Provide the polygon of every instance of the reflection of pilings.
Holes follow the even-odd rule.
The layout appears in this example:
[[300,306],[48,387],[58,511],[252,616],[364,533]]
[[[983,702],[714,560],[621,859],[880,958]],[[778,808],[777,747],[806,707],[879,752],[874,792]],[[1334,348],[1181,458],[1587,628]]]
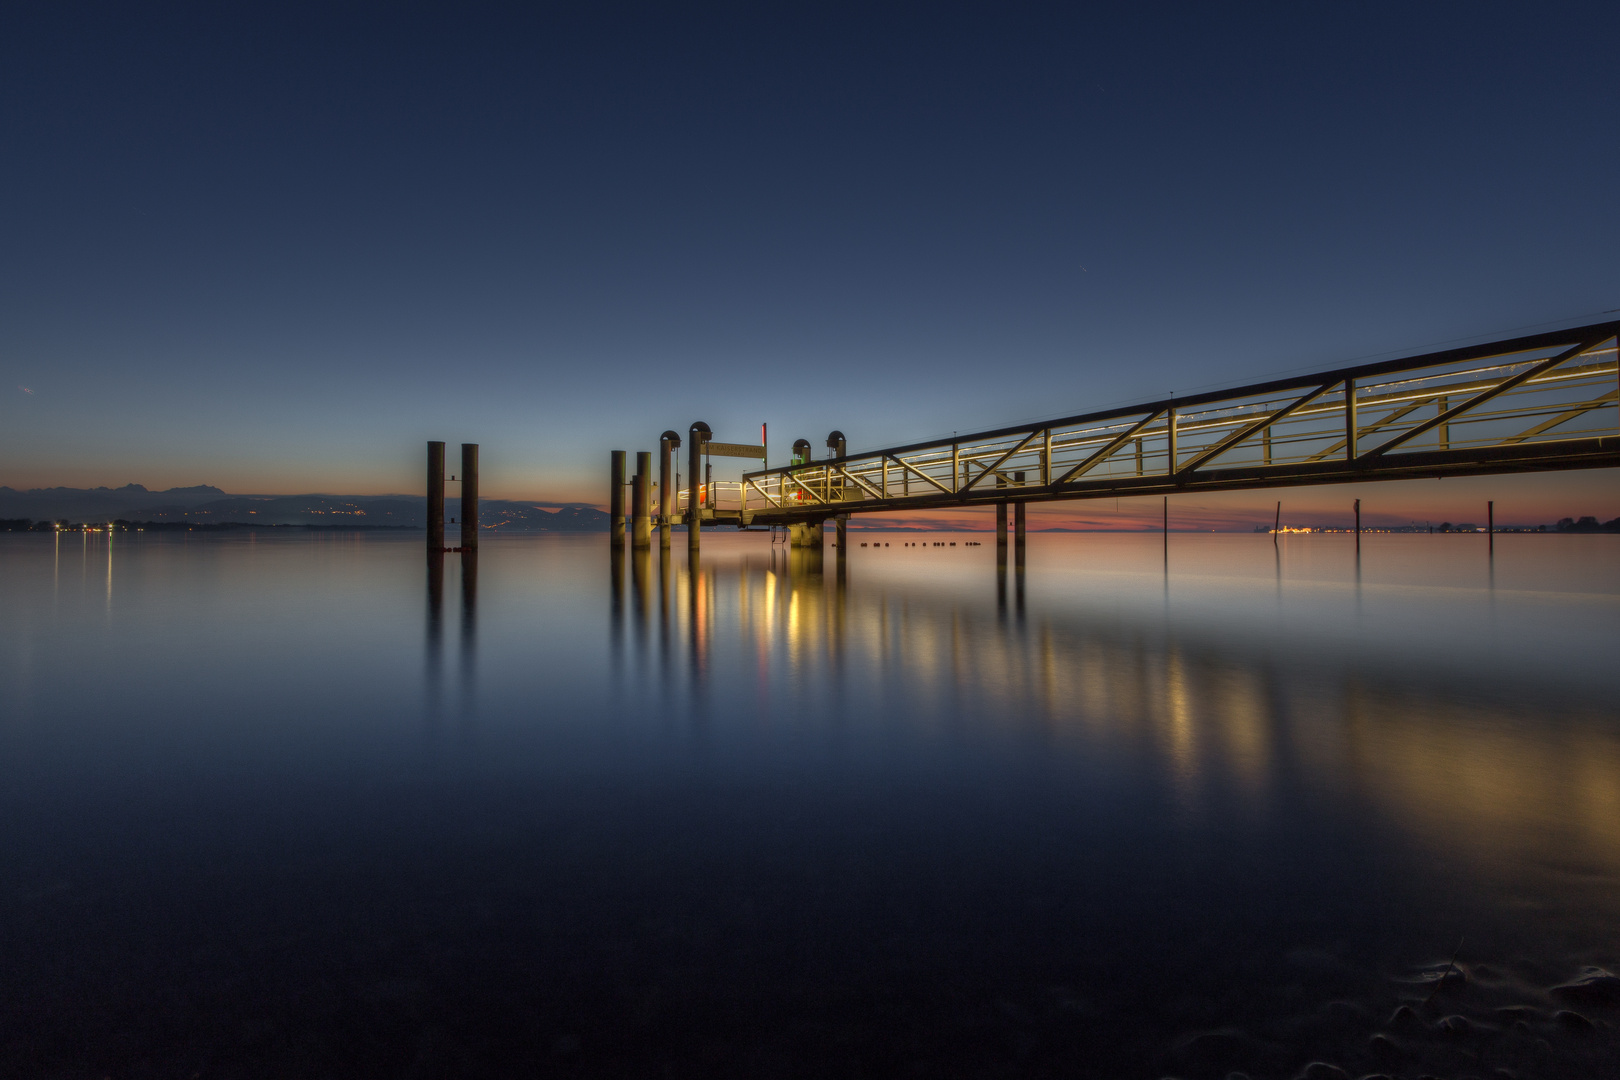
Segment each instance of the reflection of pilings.
[[[1015,560],[1020,573],[1019,586],[1020,606],[1022,595],[1022,578],[1021,574],[1025,560],[1026,525],[1027,504],[1020,500],[1014,506],[1014,538]],[[1013,474],[1014,486],[1024,487],[1025,473],[1021,471]]]
[[999,619],[1005,621],[1007,609],[1007,566],[1004,549],[998,553],[996,570],[997,609]]
[[836,577],[841,589],[846,580],[847,514],[840,514],[836,519]]
[[478,541],[479,515],[479,444],[462,444],[462,465],[460,510],[461,546],[464,551],[476,552]]
[[462,602],[460,643],[461,649],[461,687],[466,717],[470,717],[475,696],[476,680],[476,624],[478,556],[475,548],[470,550],[464,549],[460,559],[461,569]]
[[830,627],[829,658],[834,717],[844,716],[843,702],[845,649],[847,626],[847,588],[845,574],[845,566],[840,545],[836,566],[836,578],[829,616]]
[[651,559],[650,545],[633,549],[631,560],[634,627],[639,662],[645,665],[647,634],[651,603]]
[[670,591],[672,587],[671,572],[671,554],[667,544],[661,547],[659,559],[659,617],[660,671],[666,690],[670,673]]
[[610,453],[610,501],[609,505],[610,525],[610,546],[615,548],[624,546],[625,536],[625,508],[624,503],[625,451],[615,450]]
[[622,653],[624,610],[624,555],[622,546],[610,545],[610,650],[615,669],[615,677],[622,662]]
[[639,550],[650,546],[651,532],[650,504],[651,494],[651,452],[637,452],[632,494],[632,545]]
[[429,553],[441,553],[444,546],[445,509],[444,504],[445,474],[445,442],[431,440],[428,444],[427,471],[426,546]]
[[440,709],[442,668],[444,580],[444,553],[442,549],[442,504],[441,500],[440,526],[441,540],[439,548],[429,548],[427,555],[427,620],[425,670],[426,707],[430,721],[436,719]]
[[790,548],[788,554],[788,570],[791,581],[820,581],[824,574],[824,552],[822,546],[818,544],[814,546],[795,546]]
[[699,551],[696,547],[689,547],[687,575],[688,591],[688,636],[691,691],[694,701],[702,698],[706,659],[707,629],[706,623],[708,615]]

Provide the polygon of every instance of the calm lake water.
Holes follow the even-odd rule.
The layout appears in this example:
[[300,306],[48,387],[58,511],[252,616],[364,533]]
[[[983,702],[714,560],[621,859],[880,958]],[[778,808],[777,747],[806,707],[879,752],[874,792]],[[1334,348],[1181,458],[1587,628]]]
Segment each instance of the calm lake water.
[[1593,967],[1620,973],[1620,536],[1479,536],[1366,536],[1289,537],[1172,535],[1167,569],[1159,535],[1032,535],[1025,571],[998,579],[991,536],[854,532],[842,575],[831,547],[819,568],[754,534],[710,533],[695,572],[678,533],[673,557],[611,560],[604,537],[494,538],[472,570],[451,554],[435,582],[414,535],[0,537],[0,1075],[22,1077],[562,1076],[849,1077],[1260,1077],[1395,1075],[1620,1076],[1620,992]]

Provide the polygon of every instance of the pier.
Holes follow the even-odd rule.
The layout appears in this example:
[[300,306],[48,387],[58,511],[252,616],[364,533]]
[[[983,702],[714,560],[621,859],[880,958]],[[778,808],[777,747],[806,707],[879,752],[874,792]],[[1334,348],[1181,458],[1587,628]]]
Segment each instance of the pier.
[[[825,522],[834,521],[841,547],[848,515],[995,505],[998,557],[1005,562],[1010,509],[1015,553],[1021,557],[1029,503],[1341,483],[1620,467],[1620,322],[1606,322],[1429,353],[923,442],[847,454],[843,432],[829,434],[827,458],[813,460],[809,440],[797,439],[789,465],[746,472],[738,482],[712,483],[712,457],[764,458],[764,445],[719,443],[702,421],[689,428],[687,486],[672,490],[668,460],[680,437],[665,431],[657,524],[665,547],[673,524],[686,524],[689,548],[698,549],[703,526],[785,528],[794,547],[821,546]],[[622,544],[623,451],[615,451],[612,484],[616,543]]]

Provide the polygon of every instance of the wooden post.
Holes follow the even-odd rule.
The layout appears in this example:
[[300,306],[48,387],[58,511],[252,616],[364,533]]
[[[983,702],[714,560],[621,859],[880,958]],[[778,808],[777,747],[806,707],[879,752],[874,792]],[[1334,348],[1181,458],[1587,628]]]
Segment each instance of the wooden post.
[[632,495],[632,546],[636,549],[650,548],[651,536],[651,516],[650,512],[651,490],[651,452],[637,452]]
[[613,450],[610,456],[610,546],[617,548],[623,547],[625,540],[625,516],[624,489],[626,452],[622,450]]
[[479,444],[462,444],[462,464],[460,518],[461,532],[461,546],[464,552],[476,552],[478,544],[479,496]]
[[426,444],[428,449],[427,466],[426,548],[429,553],[442,553],[444,545],[445,512],[444,507],[445,463],[445,443],[441,441],[431,441]]
[[[997,502],[995,507],[996,517],[996,553],[998,566],[1005,567],[1007,560],[1008,534],[1008,503],[1003,500]],[[998,489],[1006,486],[1006,478],[998,473],[995,484]]]
[[688,531],[688,543],[689,553],[699,550],[703,502],[703,456],[704,444],[711,431],[707,424],[700,421],[691,425],[688,435],[689,492],[686,519]]
[[660,547],[667,550],[670,545],[673,507],[675,497],[672,470],[672,451],[680,445],[679,435],[673,431],[666,430],[661,437],[661,457],[659,491],[659,517]]
[[[1021,500],[1014,504],[1014,550],[1015,562],[1020,568],[1023,564],[1025,557],[1026,519],[1027,504]],[[1025,478],[1025,472],[1014,472],[1013,477],[1014,486],[1019,487],[1024,486]]]

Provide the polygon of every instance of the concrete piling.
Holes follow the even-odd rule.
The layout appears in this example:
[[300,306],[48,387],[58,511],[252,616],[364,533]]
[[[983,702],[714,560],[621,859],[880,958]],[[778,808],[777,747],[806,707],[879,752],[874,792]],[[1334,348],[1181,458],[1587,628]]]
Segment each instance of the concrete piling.
[[822,550],[824,541],[824,524],[821,520],[812,522],[797,522],[789,526],[790,538],[790,546],[794,548],[813,548],[818,551]]
[[610,456],[610,545],[615,548],[623,548],[625,539],[625,513],[624,496],[625,464],[626,451],[621,450],[613,450]]
[[674,479],[672,473],[672,452],[682,444],[677,432],[667,429],[660,437],[661,456],[659,486],[659,520],[660,548],[667,551],[670,547],[675,494]]
[[461,445],[462,455],[461,498],[460,508],[461,546],[463,552],[476,552],[478,544],[479,498],[479,444],[465,444]]
[[[1027,503],[1020,501],[1014,504],[1014,534],[1015,562],[1021,567],[1025,558],[1025,551],[1027,516]],[[1019,487],[1025,486],[1025,472],[1015,472],[1013,476],[1014,486]]]
[[[995,503],[996,523],[996,554],[998,566],[1005,568],[1007,560],[1008,532],[1008,503],[1004,500]],[[996,487],[1000,489],[1006,486],[1005,476],[998,474],[996,480]]]
[[699,421],[690,426],[688,434],[689,473],[688,480],[689,485],[688,504],[686,517],[689,553],[697,551],[700,547],[703,497],[703,448],[712,432],[706,423]]
[[442,554],[444,547],[445,510],[444,503],[445,469],[445,443],[441,441],[428,441],[427,446],[427,468],[426,547],[429,554]]
[[651,539],[651,517],[650,512],[651,490],[651,452],[636,452],[636,469],[632,492],[632,547],[638,550],[650,548]]

